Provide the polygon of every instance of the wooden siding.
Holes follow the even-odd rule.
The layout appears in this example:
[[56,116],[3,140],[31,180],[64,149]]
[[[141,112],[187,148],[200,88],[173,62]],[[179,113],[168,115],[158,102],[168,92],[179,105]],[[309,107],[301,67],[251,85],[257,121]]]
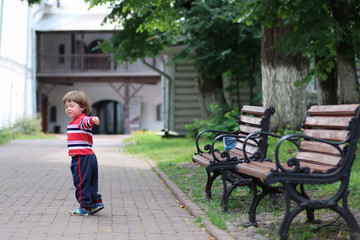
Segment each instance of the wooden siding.
[[185,125],[193,122],[195,118],[200,118],[199,109],[198,91],[195,86],[195,67],[191,64],[177,64],[175,68],[174,95],[174,131],[181,133],[186,133]]
[[[251,104],[250,101],[250,88],[248,87],[240,87],[239,90],[239,95],[240,109],[243,105],[247,105]],[[233,106],[237,106],[237,94],[235,90],[234,90],[232,94],[232,99],[231,97],[232,105]]]
[[[173,90],[173,107],[172,116],[173,120],[172,129],[174,131],[182,134],[186,133],[185,125],[193,123],[195,119],[200,119],[199,94],[198,90],[195,86],[195,81],[196,73],[195,67],[191,64],[180,64],[180,63],[175,66],[175,70]],[[249,87],[240,87],[239,91],[240,103],[240,109],[243,105],[250,104],[250,92]],[[231,96],[232,100],[232,106],[237,106],[237,100],[236,91],[234,91]]]

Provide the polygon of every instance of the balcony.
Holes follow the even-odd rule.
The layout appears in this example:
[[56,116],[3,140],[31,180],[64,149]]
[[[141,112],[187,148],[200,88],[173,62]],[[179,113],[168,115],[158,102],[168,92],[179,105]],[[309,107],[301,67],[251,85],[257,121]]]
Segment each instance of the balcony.
[[[100,76],[106,77],[107,76],[159,76],[159,74],[143,63],[139,60],[131,64],[127,62],[117,65],[112,59],[112,54],[75,54],[67,55],[63,54],[59,55],[41,54],[38,59],[37,70],[37,77],[64,77],[69,76],[73,77]],[[147,58],[146,61],[156,68],[161,68],[161,63],[157,59]]]

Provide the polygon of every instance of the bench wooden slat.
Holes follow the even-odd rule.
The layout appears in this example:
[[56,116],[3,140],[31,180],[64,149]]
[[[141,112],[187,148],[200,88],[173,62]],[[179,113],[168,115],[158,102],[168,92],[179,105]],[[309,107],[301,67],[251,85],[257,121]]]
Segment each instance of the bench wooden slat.
[[348,104],[344,105],[318,105],[310,107],[308,111],[309,115],[314,116],[354,116],[356,108],[359,107],[359,104]]
[[[255,177],[262,179],[266,178],[267,174],[271,172],[271,169],[274,169],[277,165],[273,162],[266,162],[268,161],[260,162],[253,161],[249,163],[242,163],[237,165],[236,167],[238,172],[247,175]],[[320,165],[316,164],[309,163],[305,163],[301,162],[300,167],[306,167],[310,168],[310,173],[317,171],[325,173],[329,170],[333,168],[333,166]],[[287,164],[283,163],[282,167],[286,169],[292,169]]]
[[244,157],[243,151],[236,148],[232,149],[230,149],[229,152],[231,155],[232,156],[234,156],[238,158],[239,159],[243,159]]
[[193,162],[198,164],[206,168],[210,163],[210,160],[204,156],[208,153],[203,153],[205,154],[197,154],[192,157],[192,160]]
[[262,119],[258,117],[256,117],[245,115],[241,115],[239,120],[240,120],[241,123],[250,124],[256,125],[259,126],[261,125],[261,121]]
[[256,115],[263,116],[265,115],[266,107],[254,106],[244,105],[242,108],[242,113],[248,114],[252,114]]
[[307,162],[316,164],[320,165],[337,166],[341,158],[341,157],[318,153],[310,152],[298,152],[298,155],[297,153],[296,158],[303,162]]
[[[204,153],[200,154],[195,154],[192,159],[193,161],[194,162],[199,164],[205,167],[207,167],[213,159],[213,158],[212,154],[208,153]],[[220,160],[222,159],[219,152],[215,152],[216,157]]]
[[261,131],[261,128],[255,127],[244,125],[240,125],[239,128],[240,132],[248,134],[256,132]]
[[316,171],[320,172],[325,173],[329,170],[335,168],[332,166],[326,165],[322,165],[316,164],[305,162],[301,162],[300,165],[300,167],[306,167],[310,168],[310,173],[312,173]]
[[[247,153],[251,153],[252,154],[257,151],[258,148],[255,146],[254,146],[247,144],[246,147],[246,149],[245,149]],[[235,148],[240,150],[241,152],[243,149],[243,145],[245,145],[241,142],[237,142],[237,143],[235,147]]]
[[331,141],[341,141],[345,139],[348,135],[349,131],[345,130],[328,130],[310,129],[305,129],[303,133],[306,135]]
[[[247,141],[247,145],[251,145],[256,146],[257,145],[255,141],[253,140],[248,139]],[[243,143],[245,139],[244,138],[240,138],[238,139],[240,143]],[[255,140],[259,142],[261,139],[259,138],[255,138]]]
[[[339,151],[337,149],[330,145],[325,143],[318,142],[314,142],[303,140],[300,145],[300,150],[303,151],[309,151],[313,152],[326,153],[334,155],[339,156],[341,155]],[[344,147],[343,145],[342,148]]]
[[[240,173],[251,176],[256,177],[261,179],[265,179],[267,174],[269,173],[271,168],[263,164],[257,165],[258,162],[251,162],[249,163],[241,163],[237,165],[237,171]],[[275,168],[275,163],[274,166]]]
[[347,127],[351,118],[350,116],[340,117],[325,117],[319,116],[321,117],[316,116],[318,117],[307,117],[305,121],[305,125],[308,127],[330,128],[336,128],[343,129]]

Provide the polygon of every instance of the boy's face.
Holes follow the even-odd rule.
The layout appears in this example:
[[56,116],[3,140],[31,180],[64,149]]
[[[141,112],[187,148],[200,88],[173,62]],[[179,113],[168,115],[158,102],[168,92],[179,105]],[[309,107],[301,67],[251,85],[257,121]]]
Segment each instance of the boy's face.
[[85,108],[81,108],[79,104],[73,101],[66,101],[65,104],[65,112],[68,117],[73,118],[74,118],[82,114]]

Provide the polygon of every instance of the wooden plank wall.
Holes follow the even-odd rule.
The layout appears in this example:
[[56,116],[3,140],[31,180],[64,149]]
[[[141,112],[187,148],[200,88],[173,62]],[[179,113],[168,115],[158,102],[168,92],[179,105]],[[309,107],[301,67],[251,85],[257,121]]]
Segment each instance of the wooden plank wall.
[[186,132],[185,125],[191,123],[196,119],[200,119],[199,108],[199,102],[198,91],[195,86],[195,67],[191,64],[177,64],[175,69],[174,100],[174,131],[184,134]]
[[[175,72],[173,98],[174,104],[172,116],[173,118],[173,125],[172,130],[181,134],[185,134],[186,132],[185,125],[192,123],[196,119],[200,119],[199,104],[199,94],[197,89],[195,86],[195,76],[196,78],[195,67],[191,64],[182,64],[178,63],[175,68]],[[245,104],[249,104],[249,87],[244,87],[239,89],[240,95],[240,108]],[[233,106],[237,106],[236,96],[234,92],[232,99]]]

